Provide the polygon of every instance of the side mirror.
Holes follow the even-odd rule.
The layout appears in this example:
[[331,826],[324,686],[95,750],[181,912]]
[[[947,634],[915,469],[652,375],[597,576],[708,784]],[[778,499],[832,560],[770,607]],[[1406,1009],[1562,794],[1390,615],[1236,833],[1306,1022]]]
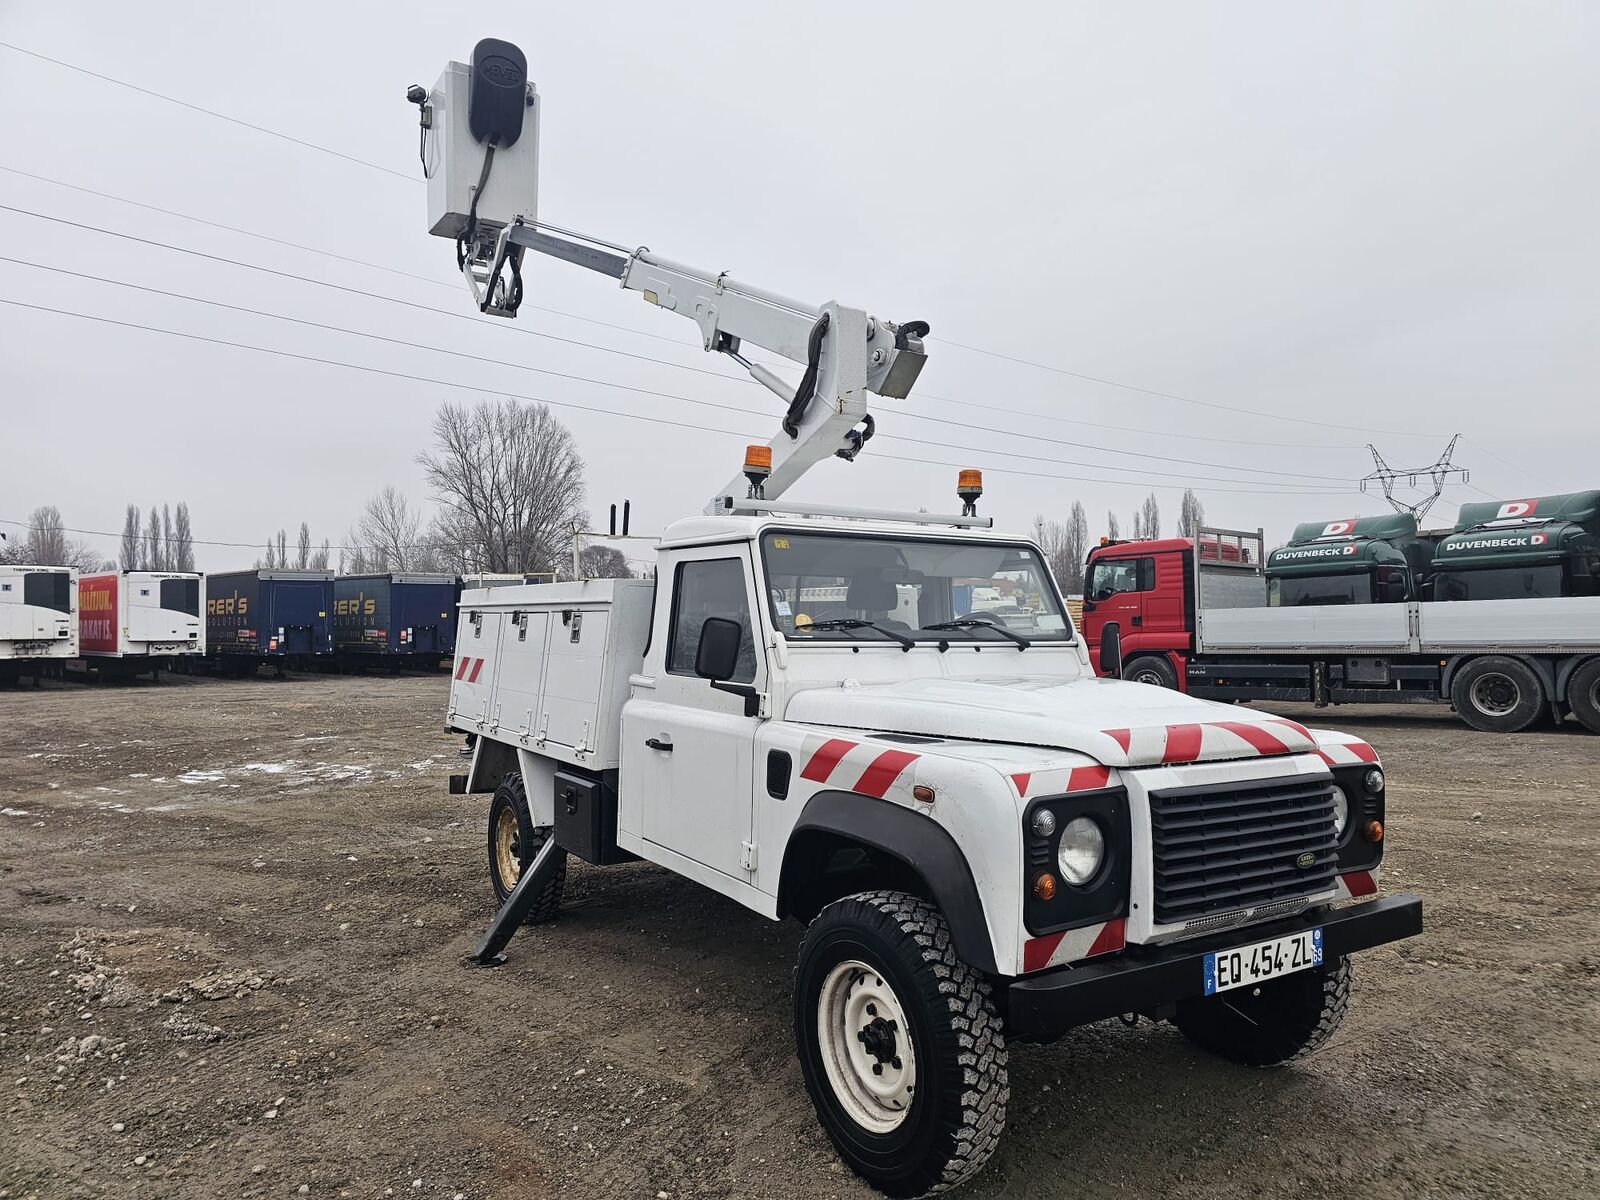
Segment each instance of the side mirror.
[[706,619],[701,628],[695,663],[695,672],[699,677],[717,682],[729,680],[736,671],[743,630],[739,622],[726,618],[712,617]]
[[1105,624],[1102,628],[1099,650],[1099,671],[1102,675],[1114,678],[1122,678],[1122,660],[1120,623],[1112,621]]

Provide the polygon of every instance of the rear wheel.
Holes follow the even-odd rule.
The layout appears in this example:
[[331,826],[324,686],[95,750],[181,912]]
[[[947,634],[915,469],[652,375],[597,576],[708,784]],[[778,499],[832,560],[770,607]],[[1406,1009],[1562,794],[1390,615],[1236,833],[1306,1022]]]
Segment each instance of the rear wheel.
[[1124,669],[1123,677],[1128,680],[1173,690],[1177,688],[1176,673],[1169,660],[1164,657],[1153,655],[1143,655],[1131,659]]
[[[506,776],[494,794],[488,820],[488,856],[490,880],[498,903],[503,904],[535,856],[553,834],[553,828],[533,826],[522,777],[518,772]],[[566,870],[565,852],[558,848],[555,872],[525,917],[524,923],[533,924],[551,920],[557,915],[563,893]]]
[[1517,732],[1527,728],[1538,720],[1543,711],[1545,697],[1541,683],[1534,671],[1523,662],[1506,656],[1488,656],[1471,661],[1457,673],[1451,687],[1451,699],[1463,720],[1475,729],[1490,732]]
[[1181,1002],[1172,1021],[1190,1042],[1220,1057],[1242,1065],[1260,1067],[1279,1065],[1318,1049],[1335,1032],[1346,1013],[1353,971],[1347,956],[1314,970],[1302,971],[1273,981]]
[[851,896],[827,906],[811,924],[800,948],[795,974],[794,1009],[796,1034],[805,1084],[824,1128],[843,1160],[870,1184],[893,1197],[918,1196],[952,1187],[977,1173],[992,1154],[1003,1130],[1008,1092],[1007,1051],[987,980],[957,958],[949,928],[936,907],[902,892],[874,891]]
[[1591,732],[1600,733],[1600,659],[1592,659],[1579,667],[1569,681],[1567,703],[1573,714]]

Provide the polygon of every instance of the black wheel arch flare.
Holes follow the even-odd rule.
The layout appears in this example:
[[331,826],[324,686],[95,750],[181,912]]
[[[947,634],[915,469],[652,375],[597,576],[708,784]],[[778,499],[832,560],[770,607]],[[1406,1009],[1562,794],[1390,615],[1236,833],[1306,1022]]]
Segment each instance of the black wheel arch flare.
[[847,791],[827,789],[815,793],[807,802],[788,839],[778,893],[779,916],[797,915],[799,907],[795,902],[803,880],[825,864],[810,858],[805,847],[817,844],[814,835],[824,835],[824,844],[833,847],[839,838],[872,849],[905,865],[925,883],[931,900],[937,905],[951,930],[958,956],[974,969],[993,975],[999,972],[980,894],[967,860],[951,834],[927,815],[883,800]]

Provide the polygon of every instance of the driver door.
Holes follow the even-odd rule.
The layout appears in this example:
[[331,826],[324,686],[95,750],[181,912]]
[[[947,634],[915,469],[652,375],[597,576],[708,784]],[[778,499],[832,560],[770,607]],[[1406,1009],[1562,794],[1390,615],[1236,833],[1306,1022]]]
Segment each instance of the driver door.
[[694,672],[701,631],[707,618],[737,621],[743,630],[736,668],[729,682],[747,684],[764,693],[768,688],[765,657],[757,653],[756,604],[748,545],[721,545],[687,552],[672,566],[671,597],[665,624],[665,643],[653,667],[653,688],[637,689],[623,712],[623,788],[639,787],[642,839],[744,884],[753,879],[744,845],[752,840],[754,739],[760,717],[745,715],[745,699],[717,689]]

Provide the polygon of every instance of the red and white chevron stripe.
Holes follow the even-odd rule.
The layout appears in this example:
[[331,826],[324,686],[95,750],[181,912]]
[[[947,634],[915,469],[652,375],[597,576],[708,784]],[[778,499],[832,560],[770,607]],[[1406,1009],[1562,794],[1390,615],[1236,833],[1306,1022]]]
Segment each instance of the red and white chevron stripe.
[[1342,743],[1320,745],[1316,751],[1328,766],[1352,765],[1364,763],[1374,764],[1378,762],[1378,754],[1371,745],[1359,739],[1348,739]]
[[1021,799],[1101,788],[1108,786],[1110,768],[1097,765],[1082,765],[1069,767],[1049,768],[1037,771],[1012,773],[1010,777]]
[[477,683],[485,663],[483,658],[462,657],[458,662],[454,676],[455,680],[469,683]]
[[1125,944],[1125,918],[1116,918],[1107,922],[1029,939],[1024,943],[1022,969],[1025,973],[1080,960],[1122,949]]
[[800,778],[821,785],[828,785],[881,799],[919,756],[906,750],[893,749],[839,737],[808,736],[802,746]]
[[1218,721],[1103,730],[1123,749],[1130,763],[1179,764],[1215,760],[1305,753],[1316,749],[1316,738],[1298,723],[1280,717],[1265,722]]

